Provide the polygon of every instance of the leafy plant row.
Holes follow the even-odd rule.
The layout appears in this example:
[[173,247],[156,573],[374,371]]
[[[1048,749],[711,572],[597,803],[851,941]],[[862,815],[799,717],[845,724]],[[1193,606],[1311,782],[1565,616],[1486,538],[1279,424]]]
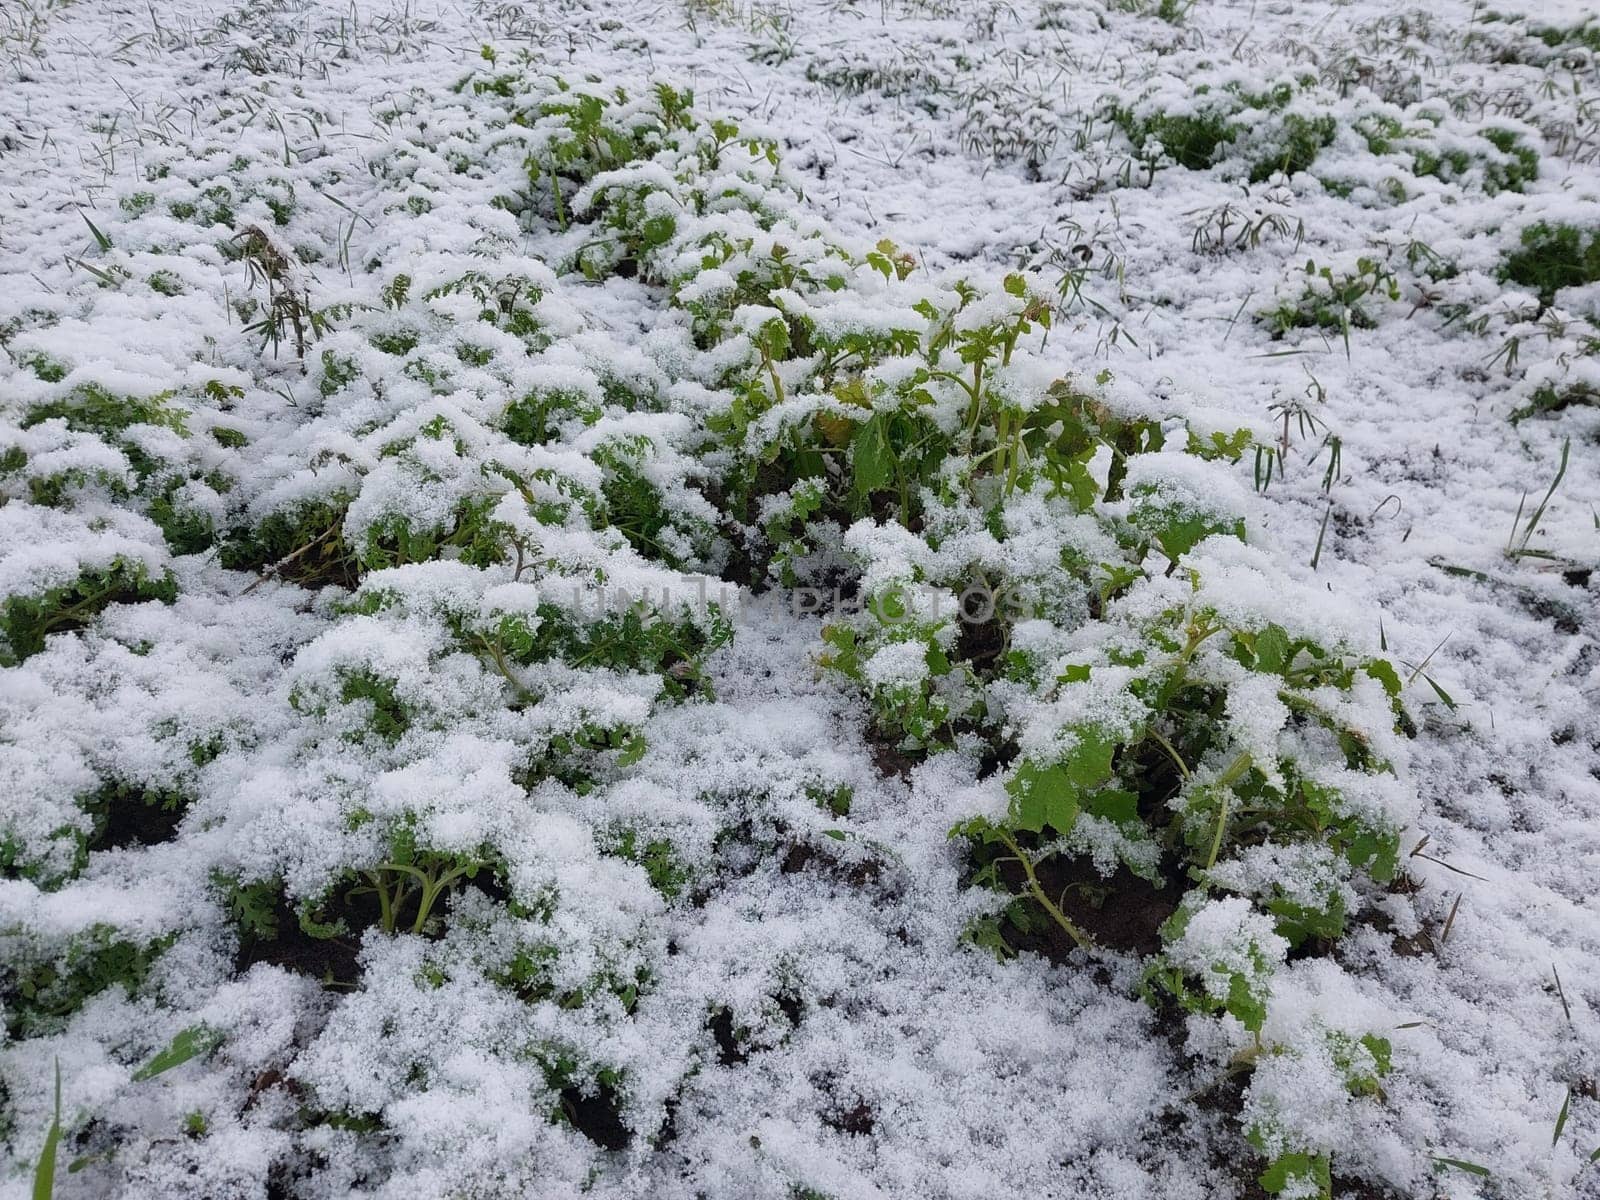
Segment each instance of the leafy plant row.
[[[1304,1021],[1306,976],[1397,871],[1400,830],[1411,820],[1400,678],[1392,664],[1319,624],[1318,608],[1249,537],[1249,498],[1237,480],[1250,431],[1209,428],[1051,352],[1056,293],[1034,276],[932,277],[892,243],[851,247],[807,209],[770,140],[698,110],[690,94],[663,84],[642,93],[554,77],[489,52],[451,98],[401,97],[360,202],[375,218],[352,250],[333,251],[293,182],[210,163],[251,186],[163,175],[161,165],[96,236],[98,285],[110,294],[183,287],[161,246],[207,238],[249,283],[236,308],[265,375],[303,372],[280,407],[252,373],[198,368],[173,388],[116,392],[37,328],[10,335],[27,371],[5,434],[5,664],[29,663],[116,602],[184,602],[176,581],[198,559],[319,591],[327,628],[293,646],[265,718],[215,729],[163,728],[163,769],[106,771],[47,820],[4,811],[5,870],[44,892],[69,887],[104,844],[100,804],[173,809],[179,832],[238,847],[216,863],[210,889],[246,962],[293,936],[330,942],[364,933],[368,962],[405,961],[406,990],[483,990],[558,1122],[603,1096],[623,1139],[659,1130],[661,1109],[629,1108],[629,1061],[594,1030],[621,1036],[665,951],[651,917],[716,872],[649,827],[576,831],[556,801],[608,793],[648,761],[652,719],[703,694],[706,657],[735,634],[729,612],[685,581],[817,589],[850,601],[820,632],[818,667],[865,701],[875,737],[908,762],[958,752],[983,764],[977,803],[950,828],[974,887],[991,893],[971,940],[1005,956],[1044,927],[1093,952],[1097,934],[1050,883],[1064,863],[1091,863],[1104,907],[1175,898],[1142,974],[1147,996],[1202,1023],[1227,1060],[1254,1072],[1241,1121],[1271,1191],[1326,1195],[1339,1138],[1298,1123],[1283,1082],[1317,1071],[1352,1104],[1380,1105],[1393,1054],[1381,1031],[1329,1010]],[[97,925],[69,938],[26,929],[5,1004],[14,1036],[56,1033],[88,999],[114,984],[138,991],[173,938]],[[344,1004],[298,1068],[324,1124],[374,1134],[391,1113],[339,1075],[335,1048],[386,1002],[377,982]],[[583,319],[586,286],[609,288],[651,315],[640,339]],[[312,268],[331,252],[354,253],[366,291],[329,299]],[[35,565],[22,545],[40,521],[65,551]],[[386,1070],[425,1079],[428,1068],[401,1045]],[[820,807],[847,821],[848,797],[822,786]],[[274,798],[232,800],[238,778]]]

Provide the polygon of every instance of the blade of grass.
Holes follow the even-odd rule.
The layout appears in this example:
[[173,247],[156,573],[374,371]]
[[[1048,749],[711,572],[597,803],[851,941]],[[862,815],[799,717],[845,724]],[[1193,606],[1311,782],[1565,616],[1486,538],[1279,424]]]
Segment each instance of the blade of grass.
[[112,249],[112,241],[104,232],[99,229],[83,210],[79,208],[80,215],[92,233],[101,251],[108,251]]
[[61,1135],[61,1078],[58,1058],[55,1063],[53,1120],[50,1126],[35,1169],[32,1196],[32,1200],[52,1200],[57,1164],[57,1153]]
[[1325,512],[1320,528],[1310,565],[1314,572],[1318,569],[1326,531],[1334,505],[1330,503]]
[[[1557,472],[1539,505],[1530,516],[1522,534],[1520,543],[1515,551],[1510,551],[1512,558],[1537,555],[1541,552],[1527,550],[1527,546],[1542,520],[1548,505],[1559,485],[1562,481],[1567,470],[1570,453],[1570,436],[1564,440]],[[1520,519],[1522,507],[1519,503],[1518,518]],[[1515,537],[1515,524],[1513,534]]]

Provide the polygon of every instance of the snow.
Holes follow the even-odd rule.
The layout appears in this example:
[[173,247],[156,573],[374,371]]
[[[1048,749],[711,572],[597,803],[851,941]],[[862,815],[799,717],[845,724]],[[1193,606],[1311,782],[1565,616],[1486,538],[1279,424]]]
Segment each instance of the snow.
[[[142,984],[101,989],[58,1021],[0,1039],[0,1198],[28,1196],[61,1073],[61,1196],[395,1196],[753,1198],[1234,1197],[1255,1186],[1241,1132],[1331,1156],[1336,1193],[1490,1199],[1599,1196],[1600,700],[1595,402],[1512,420],[1542,389],[1599,388],[1600,284],[1539,291],[1495,274],[1540,221],[1599,226],[1594,39],[1553,49],[1524,30],[1593,19],[1577,0],[1397,7],[1371,1],[1192,5],[1170,23],[1150,3],[640,0],[548,6],[284,0],[223,4],[28,1],[0,15],[0,606],[118,565],[175,583],[174,602],[115,603],[0,675],[0,1018],[19,1010],[15,980],[96,934],[160,950]],[[1236,971],[1271,991],[1259,1037],[1231,1017],[1171,1015],[1141,1000],[1138,953],[993,956],[966,936],[1006,898],[977,886],[957,822],[1006,816],[1004,780],[967,744],[899,770],[870,735],[867,701],[816,665],[822,617],[757,602],[706,606],[733,567],[701,534],[723,515],[703,490],[723,465],[701,434],[757,363],[766,322],[804,316],[825,336],[922,334],[960,277],[988,288],[952,322],[969,331],[1046,296],[1060,307],[993,384],[1021,412],[1037,411],[1059,378],[1165,431],[1164,452],[1130,457],[1124,506],[1244,521],[1247,541],[1214,536],[1094,613],[1061,581],[1062,554],[1114,564],[1123,552],[1096,520],[1034,491],[1003,508],[1003,538],[962,505],[931,496],[926,530],[869,515],[831,533],[819,571],[849,563],[868,598],[898,587],[917,604],[913,626],[863,657],[868,684],[916,691],[975,571],[1016,581],[1028,606],[1009,643],[1053,689],[991,689],[1021,758],[1070,755],[1085,725],[1128,733],[1149,719],[1122,653],[1175,611],[1396,661],[1417,736],[1397,734],[1378,678],[1316,690],[1316,704],[1393,770],[1357,771],[1291,718],[1274,685],[1207,643],[1192,670],[1222,693],[1229,743],[1191,767],[1204,784],[1243,751],[1266,772],[1287,747],[1353,816],[1398,831],[1406,886],[1385,890],[1314,848],[1261,843],[1213,869],[1214,894],[1165,953],[1221,1002]],[[530,75],[628,95],[640,123],[658,78],[777,145],[783,166],[735,147],[709,178],[659,159],[598,175],[571,210],[642,199],[676,234],[641,260],[669,284],[581,274],[584,230],[533,236],[502,205],[565,127],[452,85],[528,54]],[[486,497],[528,565],[472,565],[465,550],[306,586],[179,549],[125,498],[149,474],[211,530],[349,498],[333,536],[362,551],[394,528],[449,529],[463,500]],[[411,840],[478,863],[495,882],[441,898],[438,936],[350,931],[348,978],[244,956],[224,882],[276,884],[308,917]],[[484,653],[493,638],[592,632],[609,603],[663,636],[732,632],[688,701],[668,697],[671,673]],[[292,331],[263,347],[264,281],[249,276],[236,234],[252,226],[298,268],[284,279],[337,314],[299,366]],[[1282,111],[1251,107],[1205,170],[1172,166],[1173,134],[1134,146],[1113,119],[1221,111],[1282,81],[1295,93]],[[28,415],[93,385],[182,413],[182,427],[137,422],[113,440]],[[1363,911],[1335,952],[1297,956],[1254,902],[1288,880],[1287,900]],[[1395,274],[1349,327],[1275,329],[1257,314],[1326,297],[1364,258]],[[96,833],[85,800],[111,787],[129,804],[181,796],[170,837],[78,852]],[[846,405],[787,362],[787,398],[750,423],[747,446],[771,445]],[[621,472],[648,482],[666,520],[649,552],[590,517]],[[1185,432],[1249,430],[1284,461],[1262,490],[1251,466],[1184,454]],[[1310,169],[1249,178],[1283,138],[1285,113],[1336,122]],[[836,290],[776,289],[771,306],[727,307],[776,246]],[[1155,860],[1114,822],[1085,814],[1066,841],[1100,868]],[[1380,1096],[1352,1093],[1350,1046],[1372,1034],[1394,1046]],[[137,1069],[189,1027],[219,1033],[216,1050],[144,1081]],[[571,1118],[611,1080],[626,1148],[609,1149]],[[523,446],[505,434],[508,411],[531,396],[558,404],[549,441]],[[864,379],[866,403],[889,413],[917,360],[886,355]],[[1511,129],[1540,157],[1524,193],[1491,185],[1515,160],[1483,135]],[[887,238],[919,267],[905,282],[841,259]],[[930,421],[959,426],[965,393],[932,380]],[[1252,1068],[1236,1114],[1215,1098],[1243,1054]],[[1379,154],[1357,128],[1392,115],[1407,131]],[[1468,166],[1416,171],[1417,153],[1455,151]],[[1565,451],[1571,458],[1541,522],[1528,524]],[[729,335],[705,349],[706,313]]]

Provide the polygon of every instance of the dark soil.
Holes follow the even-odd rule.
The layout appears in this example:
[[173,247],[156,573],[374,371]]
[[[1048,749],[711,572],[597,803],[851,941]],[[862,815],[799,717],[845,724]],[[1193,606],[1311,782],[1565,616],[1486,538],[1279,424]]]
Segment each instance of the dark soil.
[[378,901],[374,894],[361,894],[342,902],[338,914],[346,923],[346,930],[335,937],[315,937],[302,930],[296,910],[281,896],[274,911],[277,932],[275,937],[263,938],[247,935],[242,938],[236,965],[241,973],[260,961],[320,980],[329,987],[350,989],[360,982],[361,970],[358,960],[362,933],[380,920]]
[[[740,1037],[735,1027],[731,1010],[720,1008],[713,1012],[707,1020],[706,1027],[713,1037],[718,1049],[718,1064],[725,1067],[737,1066],[748,1062],[752,1052]],[[786,992],[775,997],[777,1005],[792,1027],[797,1027],[804,1014],[804,1003],[797,997]]]
[[574,1129],[583,1134],[598,1145],[609,1150],[623,1150],[630,1144],[632,1135],[620,1119],[621,1097],[611,1085],[601,1084],[593,1095],[584,1095],[575,1087],[566,1087],[560,1094],[561,1109]]
[[869,748],[874,764],[880,775],[886,778],[896,777],[906,778],[919,761],[901,751],[893,740],[869,731]]
[[741,1065],[749,1060],[749,1054],[739,1044],[734,1031],[732,1012],[727,1009],[719,1009],[712,1016],[708,1022],[707,1028],[712,1034],[718,1048],[718,1064],[725,1067]]
[[780,866],[781,872],[786,875],[798,874],[809,871],[825,874],[856,888],[871,889],[889,898],[897,897],[901,890],[885,877],[883,863],[873,858],[847,864],[836,859],[823,848],[799,842],[791,844],[785,853]]
[[[1184,891],[1173,882],[1159,889],[1120,866],[1110,878],[1103,878],[1087,858],[1056,856],[1036,866],[1041,884],[1069,918],[1100,947],[1146,955],[1160,951],[1159,928],[1176,910]],[[1002,925],[1002,935],[1012,948],[1035,951],[1054,962],[1065,961],[1076,947],[1070,936],[1041,913],[1038,930],[1024,933],[1008,921]],[[1013,892],[1024,895],[1025,879],[1020,865],[1009,860],[1000,865],[1001,874]]]
[[184,816],[184,807],[118,797],[107,806],[103,823],[99,826],[93,849],[108,850],[160,844],[172,840]]
[[966,618],[960,622],[955,657],[973,665],[975,669],[981,670],[1000,656],[1006,647],[1006,630],[998,619],[992,618],[980,624]]
[[864,1101],[858,1101],[855,1105],[843,1111],[823,1114],[821,1119],[825,1125],[840,1132],[855,1136],[869,1136],[874,1132],[876,1121],[874,1110]]

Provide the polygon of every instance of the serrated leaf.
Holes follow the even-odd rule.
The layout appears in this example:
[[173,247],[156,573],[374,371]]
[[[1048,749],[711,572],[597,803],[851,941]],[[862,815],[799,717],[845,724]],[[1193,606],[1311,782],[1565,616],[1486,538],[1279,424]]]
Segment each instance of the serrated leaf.
[[1060,764],[1043,768],[1025,761],[1006,785],[1013,798],[1013,822],[1018,828],[1033,832],[1042,832],[1047,826],[1063,834],[1070,831],[1079,810],[1079,790],[1072,780],[1066,767]]
[[1068,780],[1078,788],[1085,790],[1098,786],[1110,777],[1113,757],[1117,743],[1107,738],[1097,730],[1087,727],[1079,727],[1074,730],[1077,740],[1074,748],[1062,764]]
[[878,414],[859,428],[851,442],[855,485],[862,495],[887,486],[893,481],[896,459],[888,440],[883,418]]
[[1258,670],[1272,674],[1281,674],[1288,665],[1290,642],[1288,634],[1282,627],[1275,624],[1269,624],[1256,636],[1255,647]]
[[624,768],[630,767],[640,761],[648,748],[647,740],[641,735],[634,735],[626,744],[618,758],[617,765]]

